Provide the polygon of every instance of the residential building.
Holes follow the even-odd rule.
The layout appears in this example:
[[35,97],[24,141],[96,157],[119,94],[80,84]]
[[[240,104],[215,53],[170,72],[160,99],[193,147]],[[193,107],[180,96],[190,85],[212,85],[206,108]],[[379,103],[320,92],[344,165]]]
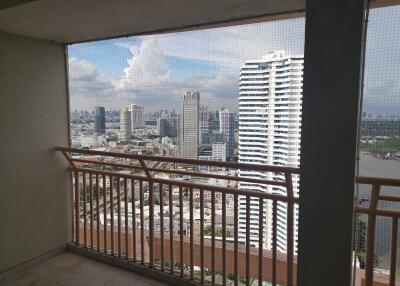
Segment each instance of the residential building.
[[95,131],[98,133],[105,133],[105,108],[101,106],[96,106],[94,110],[95,116]]
[[[303,61],[303,57],[291,57],[280,51],[271,53],[258,60],[249,60],[242,65],[240,76],[239,119],[239,162],[266,165],[274,165],[294,167],[298,167],[300,163],[300,143]],[[286,252],[287,248],[287,218],[286,204],[279,201],[277,215],[277,246],[279,251]],[[250,221],[250,241],[253,246],[258,243],[259,203],[257,199],[252,199],[250,208],[251,212]],[[286,187],[240,182],[239,189],[281,194],[286,194]],[[264,213],[267,233],[264,246],[271,249],[272,239],[272,203],[268,201]],[[285,179],[283,174],[278,174],[240,170],[240,176],[245,177],[282,181]],[[239,237],[244,241],[246,233],[246,199],[241,196],[239,210]],[[294,248],[297,253],[298,208],[295,206]],[[298,193],[298,177],[294,176],[293,180],[295,193]]]
[[183,97],[182,112],[179,117],[178,146],[178,155],[181,157],[193,159],[197,159],[198,146],[199,138],[199,106],[200,96],[199,92],[186,92]]

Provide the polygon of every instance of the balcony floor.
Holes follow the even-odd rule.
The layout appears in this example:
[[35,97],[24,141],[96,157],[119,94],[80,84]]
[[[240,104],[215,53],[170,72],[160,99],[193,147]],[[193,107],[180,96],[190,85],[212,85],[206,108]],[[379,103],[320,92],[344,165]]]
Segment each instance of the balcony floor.
[[91,260],[81,256],[67,252],[64,252],[41,263],[35,266],[10,276],[4,280],[0,280],[0,286],[38,286],[44,285],[77,286],[103,285],[116,286],[132,285],[143,286],[162,286],[167,284],[156,281],[129,271]]

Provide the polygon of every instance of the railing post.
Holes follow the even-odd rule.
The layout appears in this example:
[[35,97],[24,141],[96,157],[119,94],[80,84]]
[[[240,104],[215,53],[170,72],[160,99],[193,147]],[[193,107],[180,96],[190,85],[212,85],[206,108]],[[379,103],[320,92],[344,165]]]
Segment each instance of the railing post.
[[139,161],[148,179],[149,185],[149,265],[150,267],[154,267],[154,183],[152,174],[150,173],[144,160],[140,159]]
[[285,178],[287,194],[288,199],[287,206],[287,286],[293,286],[293,260],[294,248],[293,244],[294,238],[294,222],[293,224],[294,216],[294,204],[293,200],[294,198],[292,178],[292,173],[285,173]]
[[374,257],[375,238],[376,218],[376,212],[378,204],[379,198],[380,189],[380,185],[374,183],[372,186],[369,208],[370,211],[368,215],[368,219],[367,240],[366,261],[365,270],[365,286],[373,286],[373,279]]

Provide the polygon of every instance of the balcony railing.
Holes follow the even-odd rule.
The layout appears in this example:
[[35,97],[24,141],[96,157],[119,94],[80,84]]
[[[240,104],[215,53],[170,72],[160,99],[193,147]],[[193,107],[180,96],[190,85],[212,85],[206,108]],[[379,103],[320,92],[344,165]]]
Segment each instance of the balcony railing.
[[[398,223],[400,215],[399,208],[391,209],[386,208],[378,203],[383,201],[388,202],[400,203],[400,196],[395,196],[389,193],[393,192],[393,189],[387,190],[385,194],[381,192],[384,187],[389,187],[400,188],[400,179],[377,178],[371,177],[357,177],[357,183],[360,185],[369,185],[371,188],[368,207],[364,206],[361,204],[356,208],[356,212],[361,215],[367,215],[366,251],[365,268],[365,274],[363,271],[359,271],[359,278],[361,281],[361,285],[370,286],[374,285],[378,286],[389,285],[398,285],[396,282],[397,259],[398,237]],[[375,272],[374,269],[376,241],[376,234],[377,218],[386,218],[391,219],[391,235],[389,277]]]
[[[70,148],[57,148],[70,163],[73,181],[74,216],[73,229],[74,248],[114,259],[129,265],[139,265],[151,272],[166,275],[182,281],[192,281],[203,284],[257,285],[296,285],[297,262],[295,240],[295,211],[299,203],[295,188],[299,172],[298,168],[188,159],[168,157],[137,155]],[[400,180],[358,177],[356,183],[371,185],[372,189],[368,208],[361,204],[355,208],[359,215],[368,215],[367,241],[365,269],[355,269],[357,285],[396,285],[397,225],[400,211],[378,209],[378,200],[400,202],[400,197],[379,194],[382,186],[400,187]],[[392,218],[392,233],[390,275],[374,274],[374,253],[376,220],[377,216]],[[253,190],[252,186],[270,188],[268,193]],[[239,173],[260,172],[261,176],[247,177]],[[282,243],[282,234],[287,248],[279,250],[278,240]]]

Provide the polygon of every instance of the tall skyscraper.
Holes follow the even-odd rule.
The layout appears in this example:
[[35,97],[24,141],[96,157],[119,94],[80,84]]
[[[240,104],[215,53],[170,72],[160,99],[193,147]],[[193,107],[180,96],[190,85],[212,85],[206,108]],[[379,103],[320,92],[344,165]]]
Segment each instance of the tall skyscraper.
[[232,160],[234,153],[234,113],[229,111],[228,109],[223,109],[219,111],[219,132],[223,134],[224,136],[224,140],[226,143],[226,152],[227,152],[226,156],[228,160]]
[[188,92],[184,94],[182,108],[182,112],[179,117],[178,140],[178,155],[184,158],[197,159],[198,154],[199,132],[199,106],[200,96],[199,92]]
[[100,106],[96,106],[94,110],[95,116],[95,131],[98,133],[105,133],[105,108]]
[[131,111],[128,110],[128,108],[125,108],[120,111],[120,140],[125,141],[129,139],[131,134]]
[[133,132],[135,128],[140,128],[144,126],[144,119],[143,115],[144,107],[136,104],[130,104],[129,106],[129,110],[131,113],[131,131]]
[[[272,52],[260,60],[247,61],[241,66],[240,81],[239,114],[239,163],[245,163],[298,167],[300,162],[301,117],[303,72],[303,57],[291,57],[282,52]],[[278,201],[277,210],[277,249],[282,252],[287,252],[287,211],[286,204]],[[250,207],[251,211],[250,218],[250,240],[252,245],[258,245],[258,199],[252,199]],[[281,194],[287,194],[284,187],[242,182],[238,185],[240,189]],[[266,232],[264,244],[265,248],[271,248],[272,240],[272,202],[267,201],[263,210],[266,224],[264,228]],[[239,238],[244,241],[246,233],[246,198],[240,197],[239,208]],[[241,177],[261,178],[271,180],[284,180],[284,175],[268,173],[240,170]],[[294,209],[294,242],[295,252],[297,252],[298,222],[298,207]],[[293,177],[294,191],[298,194],[298,177]]]
[[200,110],[200,114],[199,139],[199,143],[202,144],[207,144],[209,143],[209,139],[210,127],[209,125],[211,117],[211,113],[207,110],[207,107],[201,107]]

